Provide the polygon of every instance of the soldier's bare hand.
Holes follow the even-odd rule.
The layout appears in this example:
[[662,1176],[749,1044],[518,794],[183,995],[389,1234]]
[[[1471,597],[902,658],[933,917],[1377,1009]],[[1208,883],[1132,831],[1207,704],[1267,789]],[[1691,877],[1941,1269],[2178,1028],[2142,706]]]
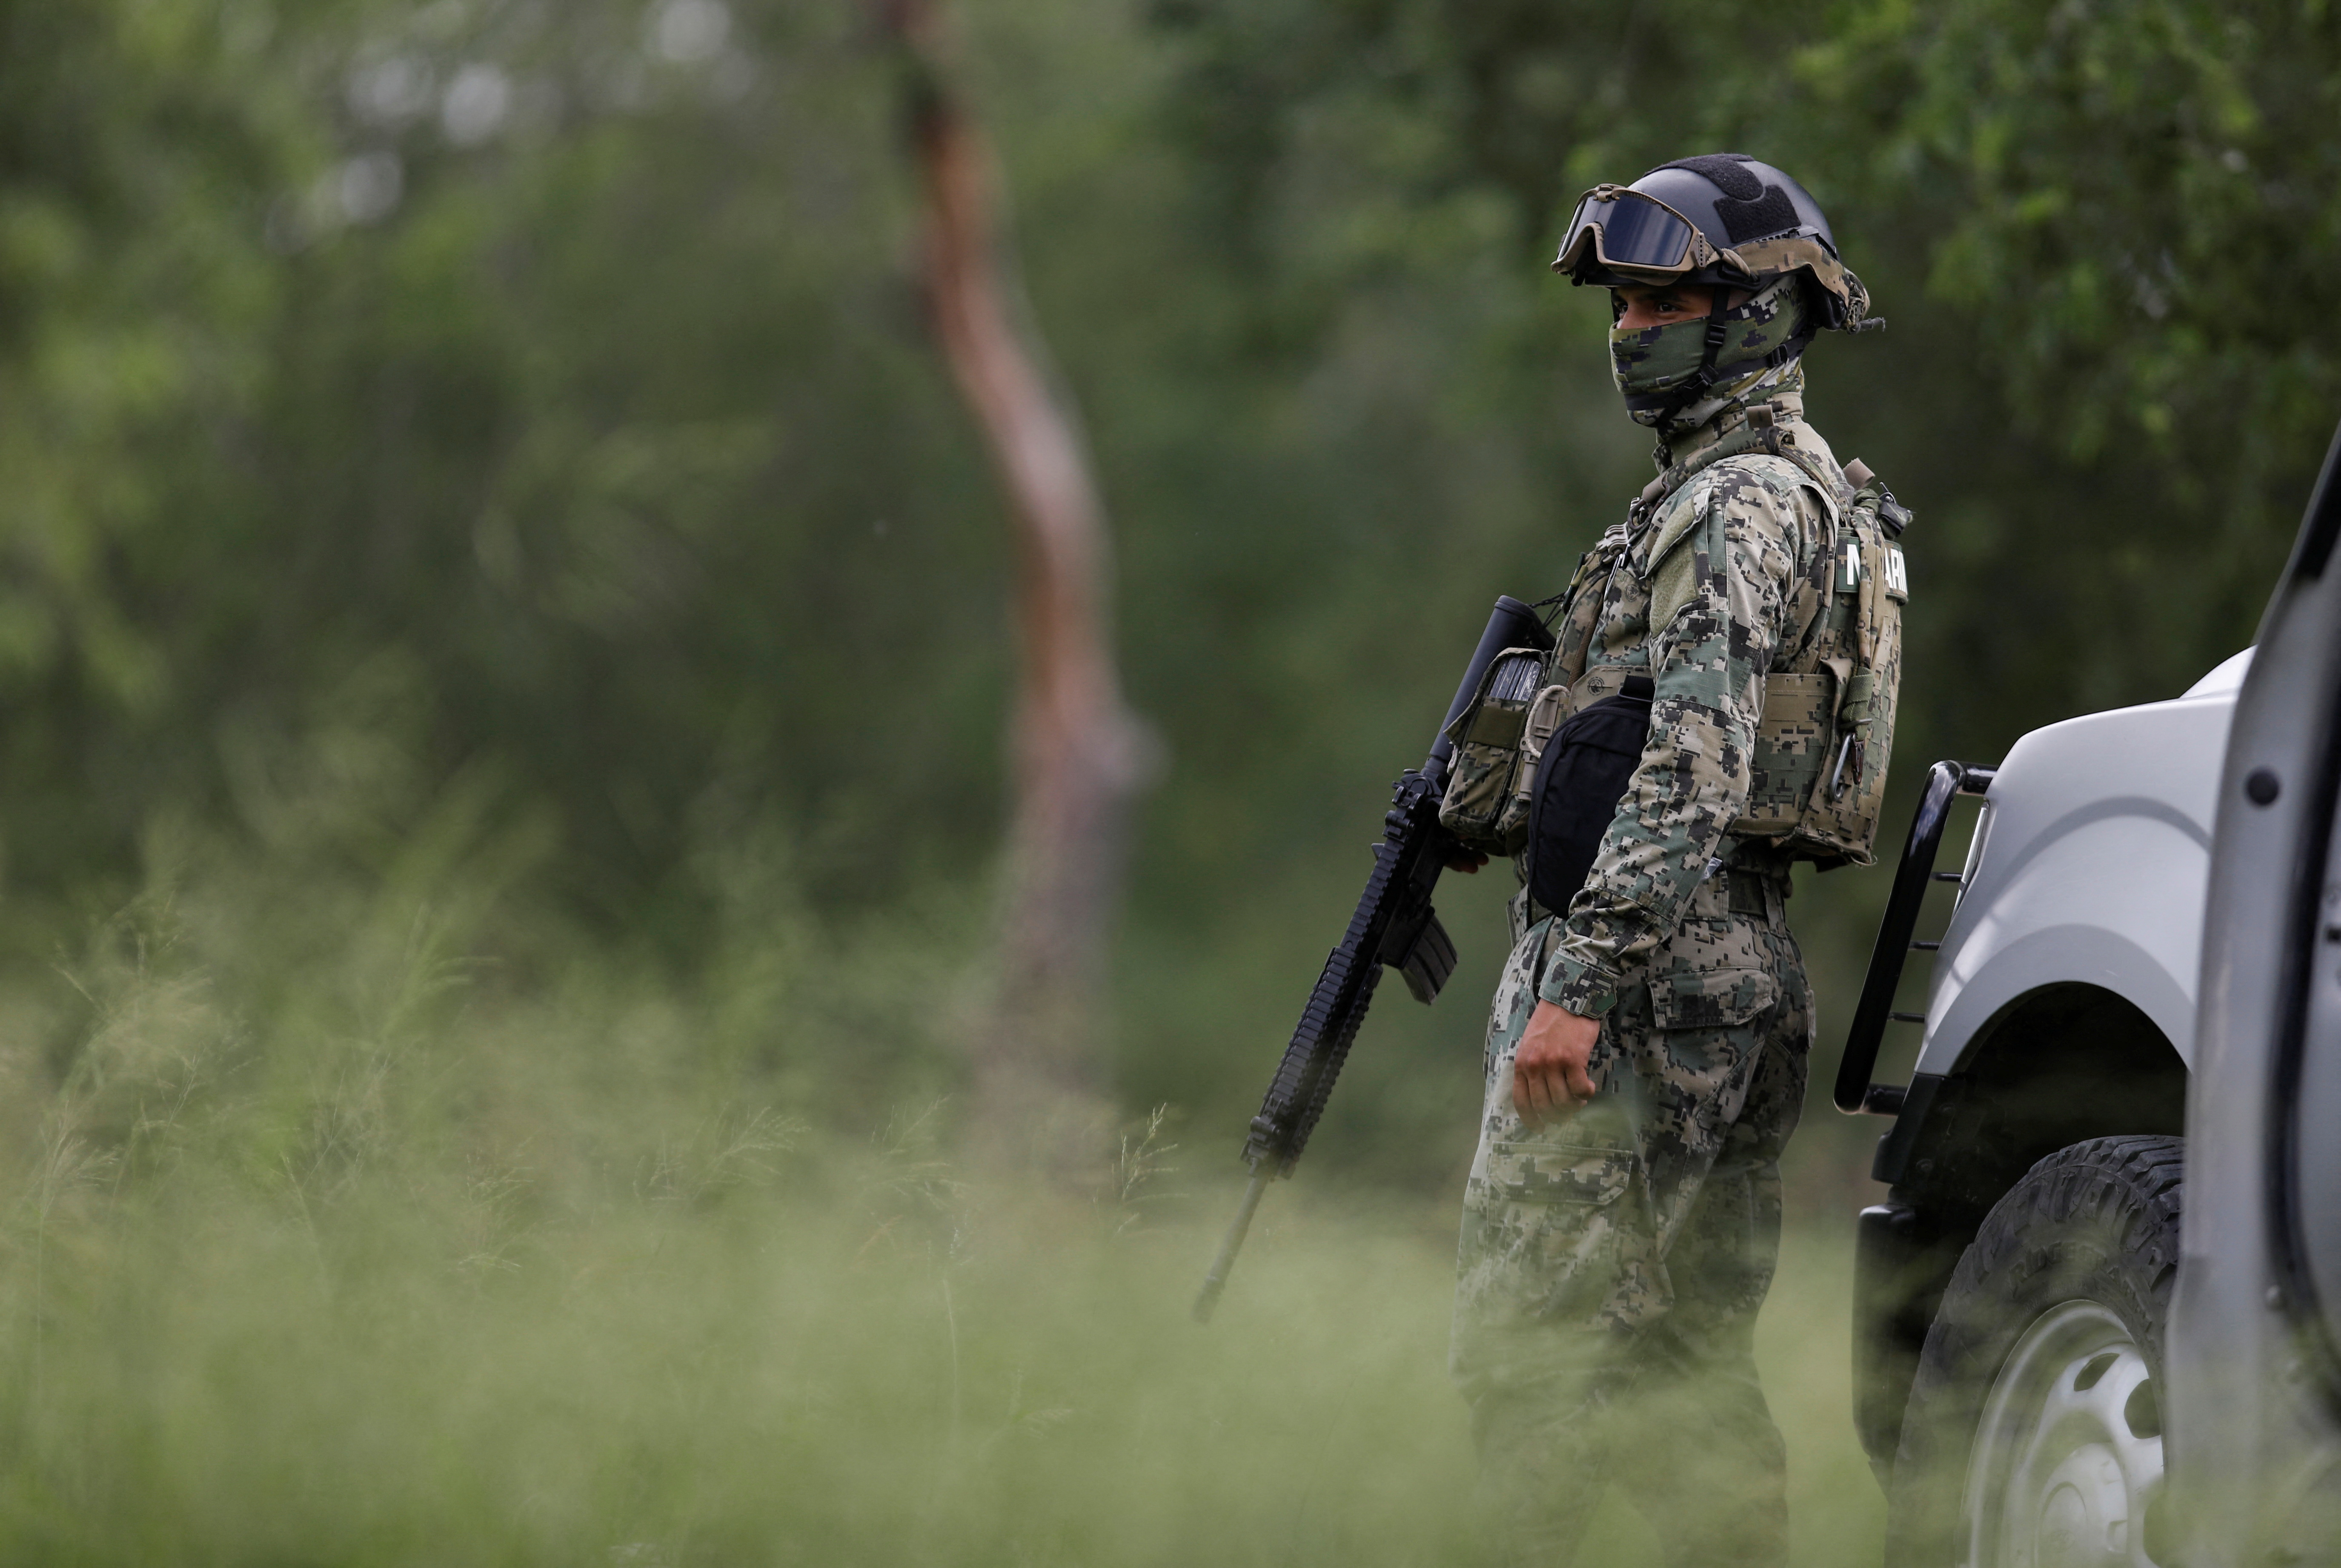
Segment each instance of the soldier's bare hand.
[[1474,874],[1488,863],[1489,857],[1485,854],[1457,845],[1450,849],[1444,863],[1447,870],[1466,874]]
[[1551,1003],[1539,1000],[1529,1020],[1516,1054],[1513,1078],[1513,1098],[1516,1111],[1530,1128],[1568,1117],[1592,1097],[1596,1090],[1587,1068],[1600,1030],[1599,1019],[1575,1014]]

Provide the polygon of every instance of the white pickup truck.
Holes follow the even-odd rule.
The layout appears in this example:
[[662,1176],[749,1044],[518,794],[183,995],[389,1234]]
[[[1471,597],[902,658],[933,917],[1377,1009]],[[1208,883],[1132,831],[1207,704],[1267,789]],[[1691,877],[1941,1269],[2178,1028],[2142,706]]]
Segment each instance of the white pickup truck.
[[[1888,1564],[2205,1568],[2341,1560],[2341,867],[2328,870],[2341,767],[2341,570],[2325,572],[2341,525],[2332,458],[2258,640],[2176,699],[2072,719],[2024,735],[1997,767],[1936,764],[1916,814],[1835,1088],[1838,1107],[1892,1117],[1874,1164],[1889,1198],[1859,1216],[1856,1293],[1856,1423],[1889,1499]],[[1898,1025],[1924,1032],[1908,1085],[1870,1083],[1881,1035]],[[1944,829],[1964,797],[1981,803],[1963,870],[1935,869]],[[1915,941],[1934,884],[1955,882],[1957,904],[1938,941]],[[1933,954],[1922,1013],[1895,1011],[1911,953]]]

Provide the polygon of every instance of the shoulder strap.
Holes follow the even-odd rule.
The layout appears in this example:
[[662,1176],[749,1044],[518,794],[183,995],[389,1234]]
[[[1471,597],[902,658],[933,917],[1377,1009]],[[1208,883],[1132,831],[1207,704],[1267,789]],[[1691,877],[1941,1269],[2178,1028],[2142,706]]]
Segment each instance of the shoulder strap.
[[1812,482],[1832,520],[1841,515],[1853,499],[1854,488],[1834,464],[1793,440],[1793,431],[1777,440],[1768,450],[1795,465]]
[[[1657,490],[1660,502],[1669,498],[1696,473],[1732,457],[1756,454],[1776,456],[1788,463],[1807,479],[1821,502],[1827,527],[1831,535],[1853,494],[1841,474],[1833,473],[1834,464],[1795,441],[1793,429],[1783,430],[1767,420],[1759,425],[1751,419],[1752,436],[1721,443],[1659,477],[1644,494],[1647,499]],[[1697,514],[1687,509],[1666,520],[1652,541],[1645,560],[1653,569],[1697,524]],[[1750,415],[1768,414],[1769,410],[1758,407]],[[1824,540],[1824,549],[1833,543],[1833,538]]]

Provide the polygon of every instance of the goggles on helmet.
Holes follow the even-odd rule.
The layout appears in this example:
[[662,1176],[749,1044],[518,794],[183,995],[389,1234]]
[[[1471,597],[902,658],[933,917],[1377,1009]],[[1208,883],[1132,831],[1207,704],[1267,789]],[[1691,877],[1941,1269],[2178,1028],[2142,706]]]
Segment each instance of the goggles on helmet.
[[1737,274],[1748,271],[1735,252],[1717,250],[1699,228],[1663,202],[1629,187],[1605,184],[1597,185],[1580,196],[1552,270],[1580,275],[1589,257],[1601,268],[1629,281],[1662,285],[1721,262]]

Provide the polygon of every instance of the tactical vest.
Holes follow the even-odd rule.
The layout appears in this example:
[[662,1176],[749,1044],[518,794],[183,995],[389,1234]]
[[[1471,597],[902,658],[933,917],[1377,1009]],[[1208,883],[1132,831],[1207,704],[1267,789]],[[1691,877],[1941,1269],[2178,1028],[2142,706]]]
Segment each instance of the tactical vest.
[[[1495,661],[1479,696],[1455,725],[1457,756],[1439,820],[1468,844],[1496,854],[1516,854],[1527,837],[1530,788],[1545,744],[1569,714],[1621,691],[1628,677],[1649,673],[1648,665],[1585,664],[1610,580],[1667,500],[1696,474],[1728,458],[1756,453],[1787,462],[1821,502],[1825,572],[1808,573],[1796,586],[1781,651],[1765,682],[1746,807],[1726,832],[1827,866],[1870,864],[1894,734],[1908,569],[1897,540],[1911,516],[1858,460],[1845,471],[1795,441],[1796,423],[1775,423],[1770,407],[1759,404],[1736,430],[1651,482],[1622,524],[1612,526],[1582,559],[1560,604],[1554,651],[1510,650]],[[1700,509],[1665,520],[1647,558],[1651,579],[1696,527]]]

